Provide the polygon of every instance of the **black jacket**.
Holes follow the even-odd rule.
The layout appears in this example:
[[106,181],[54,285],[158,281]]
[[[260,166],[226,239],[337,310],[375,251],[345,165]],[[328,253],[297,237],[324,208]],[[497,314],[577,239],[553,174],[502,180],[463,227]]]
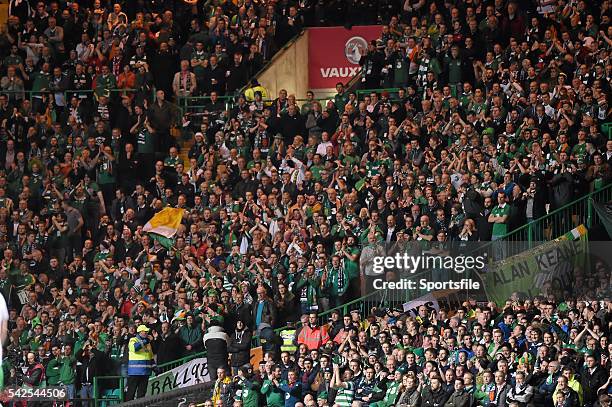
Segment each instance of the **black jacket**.
[[582,373],[581,378],[581,383],[583,390],[583,400],[585,404],[593,403],[598,399],[597,394],[597,390],[607,382],[608,378],[608,374],[607,370],[598,365],[597,365],[592,373],[589,371],[588,367],[585,367]]
[[213,367],[226,366],[228,357],[228,347],[229,339],[228,335],[224,332],[222,327],[216,326],[212,326],[208,328],[206,335],[204,335],[203,340],[207,353],[207,357],[209,365],[209,369]]
[[228,321],[228,327],[226,327],[227,332],[232,332],[235,328],[236,323],[239,319],[249,328],[252,324],[252,313],[251,309],[249,305],[243,302],[242,304],[238,305],[236,304],[231,307],[228,317],[226,318]]
[[491,208],[487,208],[482,211],[476,220],[479,239],[481,241],[490,241],[492,236],[492,230],[493,224],[488,222],[488,218],[491,212]]
[[107,366],[109,366],[109,361],[106,354],[96,349],[90,349],[90,356],[84,355],[83,348],[76,353],[76,358],[79,363],[77,363],[77,383],[79,384],[86,383],[93,384],[94,377],[99,376],[104,376],[108,371]]
[[568,203],[573,199],[573,176],[569,172],[565,172],[561,173],[560,171],[554,174],[550,182],[551,184],[551,205],[553,209],[559,208]]
[[293,140],[296,135],[302,135],[306,134],[305,120],[303,116],[298,113],[294,114],[296,115],[283,114],[278,123],[280,133],[283,135],[284,140],[287,145],[293,143]]
[[183,351],[184,347],[180,339],[176,334],[171,332],[166,336],[159,334],[158,338],[153,343],[153,349],[157,357],[156,361],[158,366],[159,365],[176,360],[183,356]]
[[[277,320],[277,312],[276,307],[271,300],[266,299],[264,302],[262,314],[261,318],[260,323],[266,323],[270,325],[270,327],[274,328]],[[252,308],[252,320],[254,325],[257,319],[257,313],[258,305],[259,301],[254,301]],[[253,327],[257,330],[258,328],[257,326]]]
[[231,367],[240,367],[249,363],[250,361],[250,354],[252,334],[248,328],[240,332],[236,331],[230,339],[229,345],[227,349],[231,354]]
[[247,83],[249,76],[248,66],[245,62],[241,62],[238,66],[234,65],[228,67],[226,73],[229,72],[229,77],[228,75],[226,79],[226,83],[227,91],[231,93],[238,89],[242,87]]
[[431,387],[427,386],[427,387],[423,389],[422,396],[422,407],[434,407],[443,406],[446,402],[450,396],[441,387],[436,391],[432,391]]

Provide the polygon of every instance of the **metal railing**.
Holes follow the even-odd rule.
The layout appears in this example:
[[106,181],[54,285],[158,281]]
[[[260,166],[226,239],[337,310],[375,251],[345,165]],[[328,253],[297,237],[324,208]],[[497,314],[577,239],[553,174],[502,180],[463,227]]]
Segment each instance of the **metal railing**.
[[[93,396],[95,400],[95,406],[106,406],[116,404],[124,401],[125,386],[127,378],[123,376],[96,376],[93,382]],[[157,365],[151,377],[154,377],[195,359],[206,356],[206,350],[188,355],[172,361]]]
[[[103,407],[110,406],[122,403],[124,401],[125,387],[127,378],[123,376],[95,376],[93,382],[93,387],[94,407]],[[118,384],[111,384],[114,382]],[[103,391],[103,394],[99,394]]]
[[[11,96],[18,95],[17,100],[27,99],[31,101],[34,98],[41,98],[45,96],[54,96],[58,93],[62,94],[66,103],[70,102],[70,97],[77,95],[87,95],[87,97],[94,96],[98,89],[66,89],[61,91],[53,90],[41,90],[37,91],[31,90],[0,90],[0,94],[6,95],[12,100]],[[104,89],[111,97],[115,95],[123,93],[124,95],[131,94],[136,94],[141,92],[148,93],[151,92],[139,89],[123,88],[111,88],[109,89]],[[154,91],[151,95],[154,96]]]
[[607,202],[612,200],[612,184],[608,184],[599,189],[589,193],[563,206],[552,211],[545,215],[509,232],[502,239],[509,242],[529,242],[535,244],[539,242],[552,240],[568,232],[583,223],[589,229],[598,224],[600,220],[593,208],[593,202]]
[[400,89],[401,88],[381,88],[377,89],[359,89],[355,91],[355,93],[358,99],[362,95],[368,95],[372,93],[376,93],[380,96],[381,93],[386,91],[387,92],[391,95],[393,95],[397,93]]
[[603,134],[607,136],[608,140],[611,140],[612,138],[612,122],[609,122],[601,124],[600,128]]
[[[379,308],[383,307],[387,308],[400,306],[405,303],[429,293],[426,289],[422,288],[417,285],[414,289],[406,290],[396,290],[386,289],[373,291],[357,299],[318,314],[320,324],[325,324],[333,312],[339,312],[341,316],[348,314],[352,311],[359,311],[363,317],[367,317],[374,307]],[[413,274],[409,277],[409,280],[431,279],[431,270],[428,270]]]

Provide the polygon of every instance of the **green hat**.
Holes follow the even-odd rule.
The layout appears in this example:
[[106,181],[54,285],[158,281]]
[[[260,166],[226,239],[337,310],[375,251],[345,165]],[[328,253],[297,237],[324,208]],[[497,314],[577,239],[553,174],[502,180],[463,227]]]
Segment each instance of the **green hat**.
[[486,135],[493,136],[494,134],[494,129],[490,127],[487,127],[489,128],[485,128],[482,132],[482,135]]
[[214,289],[209,289],[207,293],[208,296],[217,296],[218,294],[216,290]]
[[424,357],[424,349],[421,347],[417,348],[414,348],[412,351],[415,355],[420,357],[420,358]]
[[43,325],[42,324],[41,320],[39,316],[35,316],[37,317],[33,318],[31,323],[32,327],[33,328],[39,325]]

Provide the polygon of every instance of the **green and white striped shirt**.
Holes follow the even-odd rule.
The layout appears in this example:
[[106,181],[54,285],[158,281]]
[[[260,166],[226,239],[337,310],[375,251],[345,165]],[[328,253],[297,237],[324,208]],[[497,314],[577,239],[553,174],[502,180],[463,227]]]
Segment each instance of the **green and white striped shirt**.
[[354,396],[354,383],[351,381],[343,383],[348,385],[347,389],[343,387],[338,390],[335,399],[334,403],[341,407],[350,407],[352,403]]

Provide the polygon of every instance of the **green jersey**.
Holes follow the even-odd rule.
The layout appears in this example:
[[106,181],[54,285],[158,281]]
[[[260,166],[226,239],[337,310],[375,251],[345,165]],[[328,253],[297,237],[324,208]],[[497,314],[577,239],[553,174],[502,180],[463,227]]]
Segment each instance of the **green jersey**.
[[259,407],[259,396],[258,394],[259,384],[255,382],[243,381],[241,389],[237,393],[235,399],[242,401],[243,407]]
[[265,380],[263,384],[261,389],[261,393],[266,397],[266,405],[269,407],[284,407],[284,392],[279,389],[271,380]]
[[341,407],[350,407],[352,404],[354,396],[354,383],[351,381],[343,383],[348,386],[347,388],[341,387],[343,388],[338,389],[334,402],[334,403]]
[[[504,202],[503,206],[498,205],[492,210],[491,215],[499,217],[500,216],[509,216],[510,212],[510,206]],[[507,232],[507,223],[493,223],[492,236],[504,236]]]
[[340,113],[344,112],[346,104],[348,104],[349,100],[348,94],[345,92],[341,94],[336,94],[334,97],[334,104],[336,108],[336,110]]

